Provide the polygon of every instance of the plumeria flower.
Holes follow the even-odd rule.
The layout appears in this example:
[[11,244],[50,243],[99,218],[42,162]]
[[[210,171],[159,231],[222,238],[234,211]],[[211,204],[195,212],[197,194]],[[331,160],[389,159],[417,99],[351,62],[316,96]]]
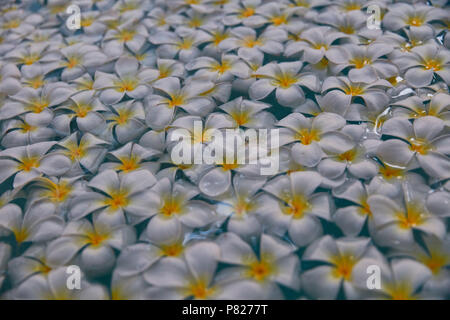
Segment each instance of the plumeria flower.
[[[365,292],[365,296],[372,299],[403,300],[432,299],[436,299],[436,296],[428,296],[419,290],[431,278],[431,273],[426,266],[412,259],[406,258],[397,258],[391,260],[387,266],[374,259],[368,259],[354,268],[360,272],[355,272],[357,278],[355,280],[356,286]],[[381,282],[381,290],[367,290],[367,275],[366,270],[369,265],[376,265],[380,268]]]
[[360,11],[351,11],[343,14],[338,12],[335,10],[329,10],[320,14],[314,19],[318,22],[335,28],[336,30],[350,38],[354,42],[358,43],[359,41],[357,34],[359,30],[366,26],[367,16]]
[[121,144],[125,143],[134,139],[141,135],[145,129],[144,121],[145,117],[143,103],[132,100],[128,100],[112,106],[110,106],[111,111],[104,114],[108,125],[108,133],[106,133],[105,139],[111,139],[111,135]]
[[102,223],[96,220],[92,223],[86,219],[71,221],[66,225],[61,236],[48,244],[47,249],[47,259],[50,264],[65,265],[74,264],[79,265],[84,272],[92,276],[98,276],[103,275],[111,270],[115,263],[116,257],[114,249],[120,252],[121,249],[134,242],[136,238],[135,230],[131,227],[125,225],[113,227]]
[[126,19],[139,21],[143,16],[143,12],[150,10],[153,7],[148,2],[140,0],[120,0],[112,6],[112,12],[118,12]]
[[333,43],[340,39],[344,38],[345,36],[336,32],[333,32],[331,28],[327,27],[321,27],[309,29],[305,24],[299,33],[300,34],[293,34],[299,38],[298,42],[295,38],[286,46],[285,56],[289,57],[297,54],[303,52],[303,60],[312,64],[316,64],[333,53],[328,50],[334,47]]
[[234,74],[237,73],[239,74],[241,69],[246,67],[245,63],[241,61],[239,57],[234,55],[222,55],[221,59],[217,60],[213,58],[207,57],[201,57],[197,58],[190,62],[186,64],[186,70],[191,71],[197,70],[195,75],[200,77],[204,75],[207,77],[212,77],[216,78],[216,81],[228,81],[234,78]]
[[367,46],[360,46],[353,44],[346,45],[341,48],[333,48],[329,50],[328,59],[334,63],[339,64],[336,68],[336,72],[339,72],[344,69],[349,67],[351,68],[348,74],[348,78],[353,82],[358,82],[371,83],[379,79],[386,79],[391,78],[398,73],[396,66],[380,57],[387,55],[392,51],[392,47],[379,43],[374,43]]
[[287,39],[287,34],[284,30],[275,28],[271,29],[267,29],[259,35],[257,35],[256,31],[247,27],[238,27],[231,29],[231,37],[222,41],[219,46],[222,50],[226,51],[237,50],[239,56],[247,56],[246,52],[257,51],[273,55],[280,55],[283,51],[284,47],[282,42]]
[[[114,20],[114,17],[111,21],[113,27],[107,31],[103,39],[103,44],[102,49],[108,56],[113,57],[117,57],[121,56],[126,46],[129,49],[134,52],[138,51],[145,43],[148,36],[147,30],[145,26],[141,24],[134,23],[134,20],[128,20],[124,23],[120,24],[120,20]],[[118,24],[115,27],[114,24]]]
[[193,185],[182,180],[173,182],[167,178],[163,178],[156,183],[152,190],[153,194],[145,199],[148,204],[145,211],[141,211],[138,215],[144,219],[151,218],[145,231],[147,238],[153,242],[161,242],[172,239],[178,234],[180,229],[186,231],[207,226],[214,222],[215,216],[213,209],[208,203],[198,200],[193,200],[199,193],[198,189]]
[[87,91],[82,91],[71,96],[69,100],[64,104],[54,110],[60,112],[64,112],[54,118],[53,123],[54,127],[60,132],[64,134],[70,134],[70,127],[72,122],[76,122],[77,127],[81,132],[101,133],[101,131],[105,129],[106,125],[105,119],[101,113],[104,111],[108,111],[109,109],[102,105],[94,91],[89,90]]
[[396,3],[383,18],[383,26],[391,30],[397,31],[402,28],[408,27],[413,30],[415,29],[418,31],[433,34],[433,29],[429,22],[433,20],[437,20],[441,17],[438,10],[432,6],[428,6],[423,4],[413,5],[413,6],[403,3]]
[[346,122],[344,118],[336,114],[330,113],[320,113],[317,117],[311,118],[307,118],[299,113],[292,113],[278,122],[278,126],[284,127],[280,131],[280,145],[284,145],[295,142],[292,148],[292,155],[295,161],[302,165],[309,167],[315,167],[325,155],[323,149],[341,154],[352,149],[353,145],[352,140],[349,136],[338,131],[345,126]]
[[233,128],[234,127],[259,128],[268,128],[272,127],[275,122],[275,119],[271,113],[265,110],[271,106],[261,102],[243,99],[242,97],[239,97],[222,105],[218,107],[227,113],[231,117],[231,121],[234,122]]
[[102,164],[99,170],[102,171],[108,169],[113,169],[125,173],[141,169],[145,169],[151,172],[155,172],[159,166],[157,162],[149,161],[151,159],[160,154],[160,151],[153,149],[147,147],[145,148],[138,144],[132,142],[128,142],[127,144],[120,148],[109,153],[115,160],[110,162],[106,162]]
[[450,264],[450,253],[448,244],[449,240],[448,238],[442,239],[432,236],[424,236],[423,239],[425,244],[425,248],[421,247],[419,244],[405,250],[399,250],[392,254],[396,257],[408,257],[417,260],[428,268],[432,272],[432,277],[424,284],[423,291],[428,295],[442,298],[448,295],[449,291],[449,286],[448,267]]
[[394,103],[392,105],[398,107],[393,110],[394,116],[405,117],[409,119],[413,119],[426,116],[433,116],[442,119],[447,127],[450,126],[450,105],[449,101],[450,97],[447,93],[438,93],[433,95],[428,103],[424,104],[425,100],[420,97],[416,96],[412,96]]
[[448,156],[450,152],[448,149],[449,141],[449,137],[446,132],[443,120],[432,116],[426,116],[415,120],[412,125],[407,119],[396,117],[385,122],[382,129],[382,133],[397,138],[385,141],[378,147],[377,154],[381,159],[391,165],[399,167],[406,167],[410,161],[417,160],[419,164],[430,176],[442,179],[450,177],[450,160]]
[[254,295],[246,298],[248,299],[254,298],[261,299],[279,299],[283,296],[280,290],[279,285],[287,287],[294,290],[298,290],[300,286],[300,280],[298,276],[300,269],[300,264],[298,258],[294,255],[295,247],[275,237],[264,234],[261,234],[258,253],[247,243],[241,239],[236,234],[228,232],[220,236],[217,240],[217,242],[221,250],[220,261],[232,265],[231,267],[220,272],[217,276],[219,282],[228,284],[227,291],[243,287],[242,282],[250,279],[249,283],[256,283],[262,292],[252,292],[251,288],[246,289]]
[[165,78],[169,77],[173,77],[184,78],[186,72],[184,64],[176,60],[168,59],[161,59],[157,58],[156,61],[156,69],[150,68],[152,69],[145,71],[150,75],[148,79],[149,83],[153,83],[155,81]]
[[226,39],[230,37],[230,33],[228,28],[222,24],[217,22],[211,22],[201,27],[201,31],[202,30],[206,32],[208,36],[208,40],[205,41],[203,50],[202,51],[205,55],[210,56],[215,58],[219,58],[222,54],[222,50],[220,47],[221,42]]
[[229,218],[227,225],[227,231],[235,233],[242,237],[247,238],[251,236],[260,234],[262,230],[262,226],[256,213],[258,212],[260,203],[257,199],[257,193],[266,182],[266,178],[254,178],[237,175],[233,179],[233,189],[229,194],[222,196],[216,206],[216,211],[225,218]]
[[35,243],[51,240],[59,236],[62,232],[64,227],[64,220],[54,214],[54,206],[48,203],[40,203],[28,205],[23,214],[22,209],[15,204],[10,203],[0,208],[0,227],[7,230],[13,234],[16,242],[19,245],[29,242]]
[[386,266],[386,262],[383,256],[370,242],[370,238],[345,238],[333,239],[331,236],[327,235],[313,242],[306,250],[302,258],[303,261],[321,263],[318,266],[306,271],[302,274],[302,283],[308,296],[315,299],[336,299],[341,289],[346,299],[357,299],[361,297],[357,287],[361,283],[357,280],[363,276],[367,276],[366,269],[359,266],[367,266],[368,262],[376,262],[376,265]]
[[56,269],[49,271],[47,275],[38,274],[33,276],[21,284],[11,295],[17,299],[24,300],[102,300],[107,297],[107,293],[104,287],[98,284],[91,284],[83,279],[81,282],[81,290],[70,290],[67,286],[67,278],[66,267],[61,267]]
[[429,85],[437,74],[447,85],[450,84],[450,54],[448,50],[444,50],[433,44],[429,45],[413,48],[410,54],[395,59],[394,61],[405,74],[404,75],[407,82],[414,87],[421,87]]
[[269,95],[274,89],[278,103],[286,107],[296,107],[305,101],[305,95],[303,89],[300,87],[305,87],[312,91],[316,92],[320,90],[320,84],[318,79],[314,74],[308,73],[300,73],[303,66],[303,62],[284,62],[279,64],[271,63],[263,66],[256,71],[257,75],[261,78],[251,85],[249,89],[249,94],[252,99],[259,100],[263,99]]
[[101,52],[97,46],[78,43],[61,49],[61,53],[63,57],[61,64],[63,66],[63,70],[61,76],[61,80],[66,81],[73,80],[81,76],[85,73],[87,68],[96,67],[107,63],[107,56]]
[[145,273],[144,278],[147,283],[151,285],[144,293],[146,299],[185,299],[190,298],[198,300],[209,299],[217,297],[220,299],[221,288],[216,285],[214,279],[220,254],[219,248],[215,243],[207,241],[200,241],[186,248],[182,257],[174,257],[170,256],[158,261]]
[[153,88],[159,91],[162,95],[156,94],[146,97],[144,102],[146,111],[146,123],[151,127],[155,129],[160,129],[166,127],[172,120],[178,107],[181,108],[190,114],[202,116],[208,114],[215,106],[215,102],[211,98],[204,95],[204,93],[208,92],[214,88],[214,83],[211,81],[192,81],[183,86],[178,78],[172,77],[168,77],[157,81],[153,84]]
[[151,75],[148,69],[139,69],[139,64],[136,59],[128,57],[123,57],[118,59],[115,65],[115,71],[118,76],[98,71],[96,72],[94,86],[94,90],[102,90],[102,91],[99,97],[102,102],[106,104],[114,104],[119,102],[126,95],[135,99],[142,99],[151,92],[151,88],[146,83]]
[[266,184],[263,190],[269,193],[271,196],[262,197],[260,206],[262,218],[272,231],[284,236],[287,231],[290,238],[297,246],[305,246],[307,245],[322,235],[323,231],[319,218],[330,220],[330,196],[326,193],[313,193],[323,181],[317,172],[292,172],[289,176],[278,176]]
[[13,187],[17,187],[26,183],[43,174],[50,176],[60,176],[70,169],[70,160],[65,156],[56,152],[48,152],[56,142],[42,142],[25,146],[21,146],[7,149],[0,152],[0,159],[2,170],[0,181],[4,181],[13,175],[15,175],[13,179]]
[[181,14],[169,12],[159,7],[155,7],[148,12],[146,17],[141,22],[150,30],[162,31],[166,31],[172,26],[181,24],[182,18]]
[[53,116],[52,108],[66,101],[73,93],[73,89],[68,85],[60,82],[46,84],[40,91],[32,88],[23,88],[9,100],[0,108],[0,119],[8,119],[20,115],[25,114],[25,120],[30,124],[34,125],[43,124],[47,124],[52,120]]
[[431,213],[427,208],[423,192],[429,189],[426,185],[412,187],[406,185],[403,198],[400,203],[393,200],[384,195],[371,195],[367,201],[373,214],[375,229],[370,233],[378,245],[398,248],[407,247],[413,245],[415,241],[413,234],[413,230],[419,230],[428,235],[434,235],[441,239],[445,237],[446,228],[444,222],[438,216]]
[[84,174],[83,168],[91,172],[95,172],[106,155],[108,142],[104,141],[89,133],[83,134],[79,140],[76,132],[60,141],[58,145],[63,148],[62,153],[66,155],[71,160],[72,164],[71,171],[66,173],[67,176]]
[[43,22],[43,17],[36,13],[30,14],[24,10],[19,9],[11,11],[6,14],[2,14],[2,18],[0,24],[0,30],[6,30],[10,35],[13,39],[21,38],[32,32],[37,26]]
[[340,76],[338,77],[328,77],[324,82],[322,86],[322,100],[329,99],[330,102],[333,101],[339,111],[338,114],[344,114],[346,110],[354,100],[358,97],[362,98],[367,107],[373,110],[383,110],[386,105],[390,102],[390,98],[386,93],[384,88],[393,87],[387,80],[378,80],[369,84],[357,82],[353,82],[349,79],[345,77]]
[[185,31],[176,33],[167,31],[163,31],[152,34],[149,37],[150,42],[158,46],[156,51],[159,58],[173,59],[177,57],[180,61],[185,63],[201,55],[198,46],[207,41],[209,37],[207,33],[201,30],[196,30],[194,31]]
[[393,46],[394,51],[390,53],[389,57],[392,58],[397,57],[404,56],[405,53],[410,52],[413,48],[425,45],[430,45],[434,43],[434,40],[432,34],[422,33],[415,29],[410,29],[408,30],[404,30],[406,37],[391,32],[387,32],[384,36],[379,39],[380,42],[387,42],[387,44]]
[[[151,186],[155,184],[156,180],[152,173],[146,170],[137,170],[132,172],[119,174],[111,169],[100,172],[86,185],[96,191],[86,189],[84,193],[79,193],[76,199],[74,199],[70,213],[71,219],[79,219],[95,212],[96,219],[106,224],[117,225],[125,223],[127,218],[126,214],[130,214],[141,215],[147,212],[149,203],[153,203],[155,196],[149,191]],[[100,209],[104,210],[98,211]]]
[[17,119],[12,119],[5,122],[4,127],[3,139],[1,141],[2,146],[9,148],[10,147],[22,146],[51,140],[55,136],[55,132],[45,124],[37,125],[32,125],[26,122],[23,116],[22,116]]
[[287,10],[283,4],[273,2],[269,2],[258,7],[255,11],[256,14],[246,19],[246,25],[250,27],[257,28],[264,26],[265,24],[269,24],[269,27],[280,27],[284,28],[287,24],[291,24],[291,17],[294,12]]
[[27,66],[40,63],[40,64],[44,69],[47,72],[53,71],[59,67],[60,54],[55,51],[48,50],[48,45],[44,43],[39,43],[35,44],[24,45],[18,48],[17,50],[11,51],[6,55],[6,59],[18,65],[24,66],[25,65]]
[[261,2],[260,0],[245,0],[241,1],[231,2],[224,5],[224,12],[223,23],[227,26],[233,26],[241,24],[245,26],[250,26],[249,22],[249,18],[254,17],[256,13],[256,9],[260,6]]

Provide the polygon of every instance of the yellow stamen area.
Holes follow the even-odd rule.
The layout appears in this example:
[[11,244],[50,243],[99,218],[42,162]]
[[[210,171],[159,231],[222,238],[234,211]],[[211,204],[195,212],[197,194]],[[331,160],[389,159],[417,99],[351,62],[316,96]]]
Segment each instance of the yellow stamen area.
[[203,25],[204,21],[201,17],[197,16],[193,16],[188,23],[188,26],[192,28],[197,28]]
[[44,178],[42,178],[46,180],[45,186],[44,187],[48,190],[42,193],[42,197],[47,197],[50,201],[56,203],[65,201],[73,189],[71,185],[69,185],[67,181],[60,181],[59,183],[55,183],[49,179]]
[[31,101],[30,102],[27,107],[27,110],[31,111],[35,113],[41,113],[45,109],[48,107],[49,103],[46,99],[35,99]]
[[328,59],[324,57],[324,58],[321,59],[318,63],[314,65],[316,69],[321,69],[321,70],[326,68],[327,67],[329,63]]
[[123,190],[116,190],[118,191],[113,191],[109,192],[109,196],[105,201],[104,199],[104,204],[110,208],[112,210],[116,210],[120,208],[126,207],[129,203],[128,194],[128,192]]
[[290,4],[290,6],[295,6],[299,7],[308,8],[310,7],[310,4],[308,0],[294,0],[294,4]]
[[357,261],[356,260],[354,256],[350,254],[342,254],[332,258],[331,261],[334,265],[334,267],[332,270],[332,275],[337,278],[342,278],[348,281],[349,279],[350,281],[353,269],[353,268]]
[[200,0],[185,0],[185,3],[188,5],[195,5],[200,3]]
[[422,155],[426,155],[430,149],[432,149],[430,145],[425,141],[420,140],[411,138],[409,141],[410,143],[409,149],[413,151],[418,153]]
[[349,95],[356,96],[360,95],[364,93],[364,89],[358,85],[350,85],[344,89],[345,94]]
[[195,298],[196,299],[205,299],[209,297],[214,292],[214,288],[210,288],[203,280],[200,280],[196,281],[191,281],[186,289],[186,294]]
[[372,217],[372,214],[371,209],[368,203],[366,198],[362,199],[361,198],[359,212],[363,215],[368,215],[366,216]]
[[241,46],[249,48],[252,48],[256,46],[262,45],[262,41],[258,39],[256,39],[252,37],[248,37],[243,39],[240,41]]
[[248,265],[247,276],[254,279],[258,281],[265,281],[268,277],[274,273],[275,269],[273,264],[267,259],[262,258],[260,261],[256,261],[252,262]]
[[166,77],[170,76],[171,72],[171,71],[170,67],[164,65],[160,65],[162,66],[159,66],[159,74],[158,79],[166,78]]
[[317,131],[313,129],[308,129],[304,128],[296,132],[296,133],[294,137],[295,139],[300,141],[302,144],[307,145],[311,144],[314,141],[319,141],[320,139],[320,133]]
[[127,124],[129,120],[134,114],[133,110],[129,109],[118,109],[120,110],[115,110],[117,111],[117,115],[115,115],[110,119],[114,121],[119,125],[123,125]]
[[222,168],[222,170],[227,171],[233,170],[237,169],[240,165],[238,163],[234,162],[230,163],[225,163],[221,164]]
[[166,196],[163,200],[163,204],[160,210],[160,211],[163,216],[170,217],[175,214],[179,214],[183,213],[184,209],[183,207],[184,199],[180,196]]
[[353,26],[349,25],[343,25],[338,28],[339,30],[340,31],[346,34],[354,34],[355,32],[355,30]]
[[118,81],[114,84],[118,87],[116,87],[116,91],[123,92],[129,91],[133,91],[138,85],[138,83],[137,79],[125,78],[127,79],[122,79]]
[[38,128],[35,126],[33,126],[25,122],[22,123],[18,126],[22,132],[28,133],[29,132],[35,131]]
[[38,53],[30,53],[28,54],[23,56],[21,60],[22,60],[21,62],[26,65],[31,65],[36,62],[40,59],[40,57]]
[[229,33],[227,32],[215,32],[212,34],[213,38],[213,45],[217,47],[221,42],[229,37]]
[[223,74],[227,71],[231,69],[231,64],[229,61],[225,60],[224,59],[220,65],[220,63],[216,63],[211,67],[213,71],[215,71],[219,73],[219,74]]
[[398,178],[403,178],[404,173],[404,169],[393,167],[386,164],[385,163],[383,167],[382,165],[379,169],[380,174],[386,179],[391,180],[389,179],[395,178],[400,179]]
[[122,4],[119,9],[120,13],[123,13],[127,11],[135,10],[139,8],[139,3],[136,1],[132,1],[134,2],[127,2]]
[[247,213],[252,210],[254,210],[255,206],[256,206],[254,202],[247,198],[238,196],[237,200],[234,205],[234,211],[237,215],[241,216]]
[[133,39],[137,32],[134,30],[128,29],[124,29],[119,31],[116,37],[120,40],[120,41],[125,42],[129,41]]
[[159,17],[156,19],[157,23],[156,21],[157,26],[161,26],[160,27],[165,25],[167,24],[166,20],[164,16],[160,16],[162,17]]
[[20,160],[20,164],[17,167],[18,170],[22,170],[28,172],[35,168],[39,167],[40,164],[39,157],[35,156],[30,156],[32,157],[25,157]]
[[72,108],[75,113],[77,117],[83,118],[87,116],[87,115],[93,108],[91,105],[83,103],[79,103],[81,104],[74,104],[74,106]]
[[425,21],[423,17],[416,15],[415,15],[408,17],[408,19],[406,21],[407,24],[411,26],[422,26]]
[[287,16],[285,15],[280,15],[278,16],[273,16],[270,20],[270,21],[273,25],[278,26],[282,24],[286,24],[287,22]]
[[35,89],[37,89],[41,87],[45,84],[45,81],[43,80],[43,76],[37,76],[31,79],[26,82],[29,86]]
[[90,17],[82,18],[80,24],[83,27],[87,27],[91,26],[94,20],[94,17],[92,16]]
[[424,65],[424,69],[429,70],[431,70],[438,71],[442,69],[442,64],[440,61],[433,59],[427,59],[429,60],[425,60]]
[[239,15],[239,18],[247,18],[254,15],[255,11],[255,9],[251,7],[248,7],[244,9],[243,8]]
[[194,42],[192,38],[184,38],[183,40],[177,43],[178,48],[181,50],[187,50],[191,48]]
[[371,64],[372,63],[370,58],[366,57],[355,57],[349,61],[350,63],[355,65],[355,68],[360,69],[367,65]]
[[137,169],[141,166],[139,165],[140,159],[136,156],[132,156],[130,157],[123,157],[119,159],[121,162],[121,164],[116,167],[116,170],[120,170],[124,172],[129,172]]
[[424,222],[424,218],[423,209],[420,205],[409,203],[407,205],[406,212],[398,212],[396,215],[398,222],[399,227],[403,229],[409,229],[420,225]]
[[444,266],[446,266],[450,261],[450,256],[444,253],[442,253],[436,250],[431,250],[429,255],[424,255],[420,257],[419,258],[420,261],[429,268],[434,275],[438,275]]
[[70,69],[76,67],[80,62],[80,58],[77,56],[72,56],[67,58],[67,62],[65,64],[66,67]]
[[96,247],[102,244],[103,241],[108,239],[109,237],[109,235],[107,234],[103,234],[95,231],[91,233],[90,233],[86,236],[88,236],[87,244],[88,243],[92,246]]
[[389,295],[391,300],[415,300],[415,299],[413,295],[411,287],[409,284],[404,283],[402,284],[397,284],[385,285],[386,289],[386,291]]
[[86,150],[83,144],[81,142],[79,146],[76,142],[69,141],[71,142],[66,143],[65,147],[68,149],[65,152],[65,153],[72,161],[80,159],[84,157],[86,153]]
[[82,90],[93,90],[93,87],[94,81],[90,80],[86,80],[78,82],[77,83],[77,89]]
[[28,230],[24,229],[26,228],[22,228],[19,230],[13,230],[15,237],[17,243],[20,243],[24,242],[27,238],[29,234],[28,235]]
[[14,29],[19,27],[21,23],[21,20],[19,19],[14,19],[9,21],[8,21],[3,24],[3,29]]
[[175,108],[173,107],[179,106],[183,104],[184,104],[185,99],[183,95],[174,94],[176,95],[170,95],[170,99],[168,99],[168,106],[171,108]]
[[240,110],[239,111],[230,113],[231,117],[235,120],[238,125],[240,126],[244,125],[248,123],[250,119],[249,114],[249,112]]
[[311,208],[311,204],[310,204],[305,196],[301,194],[295,194],[291,196],[291,195],[288,194],[284,196],[283,195],[282,200],[286,203],[282,204],[282,212],[287,215],[291,215],[294,219],[298,219],[302,218],[307,210]]
[[354,161],[357,156],[357,150],[354,148],[338,155],[337,158],[341,161],[345,161],[350,162]]
[[281,88],[286,89],[290,87],[294,84],[298,82],[298,77],[295,75],[288,72],[283,72],[280,74],[275,75],[273,82],[275,82],[273,84]]
[[161,251],[161,255],[165,256],[176,257],[180,256],[184,249],[184,247],[181,242],[176,242],[176,243],[165,245],[160,246]]
[[39,264],[35,269],[35,270],[33,271],[43,273],[43,274],[47,274],[53,269],[45,264]]
[[66,10],[67,4],[56,4],[58,5],[54,5],[50,7],[50,11],[52,14],[56,14],[64,12]]

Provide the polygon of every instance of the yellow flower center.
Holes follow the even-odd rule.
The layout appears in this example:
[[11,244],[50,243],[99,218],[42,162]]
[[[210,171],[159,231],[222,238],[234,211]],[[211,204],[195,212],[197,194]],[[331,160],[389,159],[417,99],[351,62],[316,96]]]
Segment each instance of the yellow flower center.
[[247,213],[255,208],[255,204],[248,199],[243,197],[238,197],[238,198],[234,206],[234,211],[237,215],[241,216]]
[[417,15],[414,15],[409,17],[408,18],[406,22],[406,23],[411,26],[421,26],[424,22],[424,18]]
[[367,203],[367,199],[362,199],[360,202],[360,206],[359,211],[361,214],[366,215],[370,217],[372,217],[372,213],[369,204]]
[[26,65],[31,65],[39,60],[40,58],[39,54],[35,53],[29,53],[31,54],[24,55],[22,58],[22,63]]
[[387,179],[397,178],[402,178],[404,173],[404,170],[400,168],[393,167],[386,164],[385,163],[383,167],[382,165],[379,169],[379,171],[382,176]]
[[411,150],[418,153],[422,155],[426,155],[430,149],[432,149],[430,145],[427,142],[420,140],[412,138],[408,141],[410,141],[410,147],[409,145],[410,150]]
[[103,241],[109,238],[108,235],[104,234],[101,234],[94,231],[93,233],[88,234],[88,242],[90,245],[95,247],[101,245]]
[[9,21],[8,21],[3,24],[3,28],[6,29],[14,29],[19,27],[21,23],[20,19],[14,19]]
[[360,95],[364,93],[364,89],[358,85],[350,85],[344,89],[345,94],[349,95],[356,96]]
[[424,65],[424,69],[429,70],[431,70],[438,71],[442,69],[442,65],[441,62],[433,59],[429,59],[425,61]]
[[231,162],[233,163],[225,163],[221,164],[222,168],[222,170],[227,171],[234,170],[238,168],[239,166],[239,164],[235,162]]
[[255,9],[251,7],[248,7],[244,9],[243,8],[239,16],[241,18],[246,18],[254,15],[255,11]]
[[27,109],[35,113],[41,113],[45,109],[48,107],[49,103],[46,99],[35,99],[31,101],[27,107]]
[[308,129],[304,128],[306,129],[302,129],[296,132],[295,137],[295,139],[300,141],[302,144],[307,145],[311,144],[314,141],[319,141],[320,139],[320,133],[317,131],[313,129]]
[[181,50],[187,50],[191,48],[193,44],[193,39],[189,38],[185,38],[177,44],[178,48]]
[[121,164],[117,166],[116,170],[120,170],[124,172],[129,172],[137,169],[141,166],[139,164],[140,160],[139,158],[135,156],[133,156],[126,158],[127,157],[120,158]]
[[386,288],[386,292],[391,296],[389,297],[393,300],[413,300],[415,299],[412,293],[412,290],[409,284],[403,283],[405,284],[387,285]]
[[77,66],[80,62],[80,58],[76,56],[72,56],[67,58],[67,62],[65,64],[68,69],[73,68]]
[[132,91],[137,87],[138,83],[139,82],[135,79],[126,78],[128,79],[123,79],[117,82],[116,85],[117,86],[116,90],[120,92]]
[[168,245],[163,245],[160,247],[161,251],[161,255],[166,256],[175,257],[180,256],[184,249],[184,248],[182,244],[183,243],[178,242]]
[[338,155],[338,159],[341,161],[343,161],[352,162],[357,156],[357,150],[354,148]]
[[214,288],[209,288],[205,282],[201,280],[197,281],[194,281],[190,283],[187,289],[187,295],[192,296],[196,299],[205,299],[209,296],[214,292]]
[[220,74],[222,74],[231,69],[231,64],[229,61],[225,60],[223,60],[222,63],[223,64],[217,63],[212,66],[212,70],[216,71]]
[[41,87],[45,84],[45,81],[43,80],[43,76],[37,76],[31,79],[26,82],[29,86],[35,89],[37,89]]
[[197,28],[203,25],[203,21],[204,22],[202,18],[198,16],[193,16],[188,23],[188,26],[192,28]]
[[30,156],[32,157],[25,157],[20,160],[21,161],[17,168],[18,170],[22,170],[28,172],[35,168],[39,167],[40,164],[39,157],[35,156]]
[[177,106],[183,105],[185,101],[184,96],[180,94],[181,95],[175,94],[170,96],[170,99],[168,99],[168,104],[170,108],[173,108]]
[[22,228],[18,230],[13,230],[15,237],[17,243],[21,243],[25,241],[26,240],[28,236],[28,231],[24,228]]
[[342,278],[348,281],[349,279],[350,281],[353,269],[353,268],[357,261],[356,260],[354,256],[349,254],[343,254],[332,258],[331,261],[334,265],[334,267],[332,270],[332,275],[337,278]]
[[175,214],[179,214],[183,213],[183,198],[178,196],[167,196],[163,201],[163,205],[160,210],[160,211],[163,216],[170,217]]
[[119,191],[112,191],[109,193],[110,197],[105,200],[104,203],[107,206],[112,210],[116,210],[120,208],[126,207],[129,204],[128,193],[129,192],[121,190]]
[[37,129],[37,127],[35,126],[33,126],[25,122],[21,123],[18,127],[19,127],[21,131],[26,132],[26,133],[31,132]]
[[350,63],[355,65],[355,68],[359,69],[362,68],[367,65],[371,64],[371,59],[366,57],[356,57],[352,59],[351,58]]
[[39,272],[45,274],[47,274],[53,269],[45,264],[40,264],[35,268],[35,272]]
[[94,20],[94,17],[92,16],[90,17],[82,18],[80,24],[83,27],[87,27],[91,26]]
[[127,124],[129,120],[134,114],[134,112],[130,109],[119,109],[121,110],[117,110],[117,115],[114,115],[111,119],[117,123],[119,125],[123,125]]
[[67,181],[62,181],[58,184],[57,184],[52,181],[48,179],[44,178],[47,182],[46,187],[49,190],[45,192],[44,191],[43,196],[49,198],[50,201],[56,203],[65,201],[71,192],[73,187],[69,185]]
[[344,10],[347,11],[360,10],[361,8],[360,4],[356,2],[351,1],[346,3],[345,3],[343,7]]
[[51,6],[50,7],[50,11],[52,14],[56,14],[61,13],[66,10],[67,4],[59,4]]
[[282,212],[287,215],[291,215],[294,219],[299,219],[303,217],[305,212],[311,208],[311,206],[307,199],[304,195],[298,194],[296,194],[292,196],[288,195],[282,196],[282,200],[286,203],[282,204]]
[[261,259],[261,261],[256,261],[249,264],[249,268],[246,275],[258,281],[263,281],[267,279],[274,272],[274,268],[273,264],[268,261],[264,259]]
[[136,1],[131,2],[123,3],[118,10],[122,13],[124,13],[124,12],[138,9],[139,5],[139,3]]
[[276,75],[273,82],[275,82],[273,84],[281,88],[285,89],[290,87],[294,84],[298,82],[298,78],[297,76],[287,72],[283,72],[280,74]]
[[417,226],[422,224],[424,221],[424,215],[422,212],[423,209],[419,206],[415,206],[412,204],[408,204],[407,207],[406,212],[399,212],[396,216],[398,220],[398,224],[400,228],[405,229],[409,229]]
[[340,31],[346,34],[353,34],[355,31],[354,27],[350,25],[343,25],[338,28],[339,30]]
[[286,15],[278,15],[280,16],[275,16],[270,19],[271,23],[276,26],[287,23],[287,19]]
[[450,259],[448,255],[435,251],[430,252],[431,255],[424,255],[420,257],[420,261],[430,269],[434,275],[435,275],[439,274],[443,267],[449,263]]
[[87,116],[87,115],[93,108],[92,106],[88,104],[81,103],[79,104],[75,104],[73,108],[77,117],[83,118]]
[[244,125],[249,122],[250,118],[249,117],[249,112],[243,111],[236,111],[238,112],[233,112],[230,114],[231,116],[236,122],[239,126]]
[[329,63],[328,59],[324,57],[324,58],[321,59],[318,63],[314,65],[316,68],[321,69],[321,70],[326,68],[327,67]]
[[253,37],[248,37],[241,40],[241,44],[243,47],[252,48],[259,45],[262,45],[262,41],[258,39],[254,39]]
[[78,145],[78,144],[74,142],[70,142],[65,145],[65,146],[68,150],[64,153],[73,161],[77,159],[80,159],[84,157],[86,153],[85,146],[84,148],[83,144]]
[[121,29],[117,35],[117,39],[118,39],[123,42],[131,41],[133,39],[137,32],[135,30],[127,29],[123,29],[122,31]]

